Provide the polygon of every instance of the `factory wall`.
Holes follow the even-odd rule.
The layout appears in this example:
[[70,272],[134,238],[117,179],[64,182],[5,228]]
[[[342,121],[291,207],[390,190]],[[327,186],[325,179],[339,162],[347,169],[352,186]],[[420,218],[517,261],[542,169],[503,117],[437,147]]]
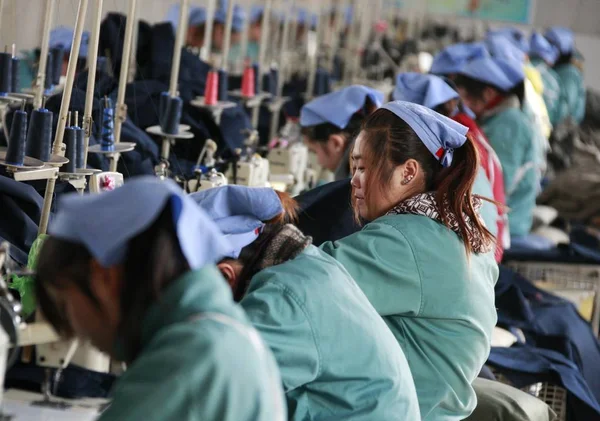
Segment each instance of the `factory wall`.
[[[598,19],[600,15],[600,0],[534,0],[533,25],[522,28],[529,30],[535,27],[541,29],[551,25],[560,25],[573,28],[577,34],[576,38],[578,47],[586,58],[585,69],[586,82],[588,86],[600,91],[600,31]],[[18,49],[34,48],[39,45],[45,0],[4,0],[0,23],[0,42],[9,46],[15,42]],[[175,0],[139,0],[139,18],[152,22],[160,21],[166,14],[168,9]],[[57,8],[55,18],[55,25],[64,25],[73,26],[77,11],[78,0],[56,0]],[[125,0],[104,0],[104,10],[125,13],[129,2]],[[89,12],[85,28],[91,27],[91,12]],[[192,4],[203,5],[204,1],[192,0]],[[89,0],[90,8],[95,7],[96,0]],[[492,22],[491,26],[496,26],[500,23]]]

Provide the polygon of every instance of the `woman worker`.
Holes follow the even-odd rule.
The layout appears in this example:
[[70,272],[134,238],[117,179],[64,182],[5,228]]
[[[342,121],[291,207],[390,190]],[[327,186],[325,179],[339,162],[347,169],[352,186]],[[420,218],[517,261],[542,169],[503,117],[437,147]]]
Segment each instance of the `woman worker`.
[[572,118],[576,124],[580,124],[584,120],[585,112],[586,92],[582,72],[572,63],[575,50],[575,42],[573,32],[566,28],[556,27],[548,30],[545,35],[549,42],[557,48],[560,54],[553,68],[559,76],[561,92],[560,99],[560,105],[557,119],[559,124],[568,118]]
[[527,236],[531,230],[536,197],[539,187],[539,177],[536,168],[536,146],[530,120],[522,110],[522,84],[524,77],[520,65],[500,59],[484,58],[473,61],[463,68],[455,81],[462,98],[467,106],[476,114],[477,120],[498,156],[502,165],[506,192],[506,202],[510,210],[508,217],[511,238]]
[[380,92],[362,85],[353,85],[319,97],[309,102],[302,107],[300,117],[300,123],[306,144],[310,151],[316,154],[320,166],[334,173],[335,180],[342,180],[350,177],[350,156],[353,136],[357,133],[364,119],[372,112],[382,104],[384,96]]
[[481,215],[488,229],[498,240],[496,246],[496,262],[501,263],[504,247],[503,241],[507,230],[506,221],[504,215],[505,196],[501,165],[497,156],[475,122],[468,114],[471,110],[466,110],[462,104],[458,93],[453,89],[451,80],[446,81],[437,76],[414,73],[402,73],[397,76],[395,90],[393,94],[394,99],[411,102],[425,106],[468,127],[470,136],[478,150],[481,165],[473,186],[473,193],[484,197],[493,198],[498,205],[486,201],[482,204]]
[[273,357],[239,307],[233,302],[230,290],[214,263],[226,254],[230,245],[205,213],[171,181],[161,181],[153,177],[142,177],[130,181],[114,191],[91,196],[70,195],[63,199],[39,256],[36,291],[41,311],[59,333],[87,340],[116,360],[128,362],[128,368],[115,385],[111,406],[99,417],[101,421],[109,420],[268,421],[286,419],[281,382]]
[[560,103],[560,88],[559,77],[552,67],[558,58],[559,52],[553,45],[549,43],[547,39],[540,34],[535,32],[531,35],[530,46],[530,60],[532,65],[539,71],[544,85],[543,98],[547,108],[549,117],[551,122],[554,127],[559,123],[558,118]]
[[492,331],[496,323],[493,288],[499,274],[492,252],[494,239],[477,215],[482,200],[470,194],[478,167],[476,147],[466,136],[468,128],[421,105],[398,101],[385,105],[366,119],[353,147],[353,202],[357,216],[370,221],[361,231],[335,242],[326,242],[320,248],[342,263],[395,335],[407,358],[414,378],[422,419],[437,421],[464,420],[477,404],[472,384],[488,356]]
[[295,201],[284,195],[279,196],[272,189],[227,186],[192,194],[193,198],[213,219],[234,246],[218,266],[232,287],[235,299],[241,304],[251,322],[274,353],[280,369],[288,406],[288,419],[297,421],[344,420],[351,421],[420,420],[417,398],[411,373],[404,354],[392,334],[353,279],[337,261],[311,245],[311,238],[305,236],[295,227],[284,223],[295,215]]

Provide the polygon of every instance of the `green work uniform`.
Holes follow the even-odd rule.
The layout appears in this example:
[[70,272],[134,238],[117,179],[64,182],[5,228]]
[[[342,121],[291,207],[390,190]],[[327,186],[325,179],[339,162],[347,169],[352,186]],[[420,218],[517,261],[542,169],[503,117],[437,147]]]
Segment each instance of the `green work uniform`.
[[559,65],[554,68],[559,78],[560,84],[560,100],[559,115],[558,119],[559,123],[570,117],[578,124],[582,122],[585,116],[586,96],[586,92],[582,73],[575,65],[569,63]]
[[335,420],[356,421],[419,420],[419,408],[412,375],[404,354],[391,332],[356,283],[340,263],[314,246],[309,246],[293,260],[263,270],[253,277],[246,296],[240,302],[250,320],[273,352],[279,366],[288,405],[289,419],[297,421],[331,421]]
[[536,147],[530,120],[527,116],[519,107],[517,97],[510,97],[497,108],[484,116],[480,121],[480,126],[497,154],[502,165],[507,203],[509,209],[508,220],[509,218],[510,235],[519,237],[529,234],[533,221],[533,213],[536,197],[540,187],[536,159]]
[[217,269],[211,265],[197,271],[188,272],[165,289],[157,303],[153,304],[143,317],[141,338],[142,346],[141,352],[114,387],[112,404],[100,417],[100,421],[124,420],[163,421],[167,420],[188,421],[282,421],[286,419],[284,397],[276,364],[271,353],[260,339],[260,335],[251,327],[241,309],[233,302],[230,289]]
[[497,318],[494,302],[494,288],[498,275],[498,269],[493,253],[466,256],[464,245],[457,234],[435,220],[419,215],[386,215],[366,225],[361,231],[335,242],[324,243],[321,248],[344,265],[390,328],[404,351],[414,378],[422,419],[428,421],[458,421],[468,417],[476,405],[476,397],[471,384],[478,374],[489,354],[491,337]]

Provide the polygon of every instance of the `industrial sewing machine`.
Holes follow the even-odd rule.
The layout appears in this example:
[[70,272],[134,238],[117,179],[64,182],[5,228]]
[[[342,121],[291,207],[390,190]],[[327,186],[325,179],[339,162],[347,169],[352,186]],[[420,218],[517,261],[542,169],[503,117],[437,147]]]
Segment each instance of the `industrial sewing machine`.
[[230,168],[226,175],[228,180],[235,184],[253,187],[269,187],[269,176],[270,164],[268,160],[260,156],[256,151],[259,139],[257,130],[249,130],[244,144],[246,150],[236,149],[234,152],[234,157]]
[[28,270],[15,270],[9,254],[9,244],[5,242],[0,245],[0,321],[3,331],[8,335],[8,340],[0,353],[7,356],[0,361],[0,375],[4,381],[5,371],[14,365],[19,355],[19,349],[23,348],[21,358],[26,360],[31,357],[31,345],[36,347],[36,365],[46,368],[46,375],[41,394],[30,393],[13,390],[6,393],[0,414],[0,420],[11,419],[43,419],[48,421],[73,419],[84,420],[91,420],[97,416],[101,402],[83,411],[76,403],[69,403],[52,395],[61,379],[62,371],[71,363],[90,370],[107,373],[111,367],[109,357],[101,353],[89,345],[75,340],[63,341],[38,313],[35,317],[37,321],[30,323],[25,322],[21,316],[21,306],[8,289],[7,279],[12,275],[32,275]]
[[[196,178],[192,179],[187,182],[186,191],[190,193],[206,190],[212,188],[223,186],[228,184],[228,180],[223,173],[217,171],[215,167],[216,161],[214,157],[217,150],[217,145],[213,140],[208,139],[199,156],[197,163],[195,172]],[[204,162],[204,167],[200,166]]]
[[308,171],[309,152],[307,147],[303,143],[301,137],[301,130],[298,119],[288,119],[281,131],[280,136],[272,142],[267,158],[270,164],[271,173],[269,179],[274,188],[288,192],[294,196],[299,194],[306,189],[314,187],[316,180],[316,174],[312,171]]

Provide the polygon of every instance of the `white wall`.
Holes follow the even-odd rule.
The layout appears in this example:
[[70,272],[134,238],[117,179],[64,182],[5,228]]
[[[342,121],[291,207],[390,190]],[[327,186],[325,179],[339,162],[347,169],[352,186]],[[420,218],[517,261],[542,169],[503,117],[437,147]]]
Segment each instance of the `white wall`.
[[[534,0],[533,24],[523,28],[530,30],[535,27],[541,29],[553,25],[560,25],[573,28],[577,34],[576,39],[577,46],[586,58],[585,69],[586,82],[588,86],[600,90],[600,30],[600,0]],[[4,0],[4,7],[0,13],[0,46],[16,43],[18,49],[28,49],[37,47],[40,42],[45,0]],[[138,0],[139,8],[139,18],[151,22],[157,22],[164,18],[170,5],[177,2],[176,0]],[[73,26],[77,12],[78,0],[56,0],[55,26],[62,25]],[[104,10],[126,13],[129,1],[124,0],[104,0]],[[97,4],[97,0],[89,0],[89,8],[86,29],[91,27],[91,9]],[[202,5],[207,2],[203,0],[191,0],[192,4]],[[490,23],[495,27],[499,23]]]

